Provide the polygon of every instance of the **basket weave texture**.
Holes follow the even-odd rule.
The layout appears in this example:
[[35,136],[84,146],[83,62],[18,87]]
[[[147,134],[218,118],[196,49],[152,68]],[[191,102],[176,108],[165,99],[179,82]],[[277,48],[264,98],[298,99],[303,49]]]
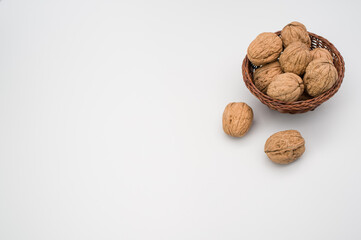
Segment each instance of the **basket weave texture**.
[[[338,74],[338,78],[336,82],[333,87],[326,92],[317,97],[307,100],[299,101],[288,103],[281,101],[273,99],[265,94],[258,90],[254,84],[253,79],[253,73],[257,66],[254,66],[250,61],[247,56],[244,58],[242,66],[242,72],[244,81],[247,87],[251,92],[254,95],[264,104],[270,108],[278,111],[282,113],[289,113],[293,114],[298,113],[304,113],[310,111],[312,111],[324,102],[331,98],[338,90],[342,83],[344,76],[345,68],[345,64],[343,58],[335,46],[326,39],[313,33],[308,32],[311,39],[311,49],[318,48],[324,48],[330,52],[333,58],[333,63],[337,70]],[[275,34],[280,35],[280,30]]]

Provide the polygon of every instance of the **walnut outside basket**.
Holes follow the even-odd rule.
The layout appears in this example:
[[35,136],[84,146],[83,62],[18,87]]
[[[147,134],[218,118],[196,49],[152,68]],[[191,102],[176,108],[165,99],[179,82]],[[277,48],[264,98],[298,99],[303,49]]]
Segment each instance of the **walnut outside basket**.
[[[311,39],[311,49],[318,48],[324,48],[330,52],[333,57],[333,62],[338,72],[338,78],[336,82],[333,87],[326,92],[317,97],[312,98],[307,100],[299,101],[288,103],[281,101],[273,99],[265,94],[258,90],[254,84],[253,79],[253,73],[257,66],[254,66],[250,61],[247,56],[244,58],[242,66],[242,72],[244,81],[247,87],[251,92],[254,95],[264,104],[270,108],[278,111],[282,113],[302,113],[314,110],[317,107],[329,99],[337,92],[340,87],[344,77],[345,68],[345,64],[343,58],[339,52],[334,46],[334,45],[324,38],[313,33],[308,32]],[[280,35],[280,30],[275,34]]]

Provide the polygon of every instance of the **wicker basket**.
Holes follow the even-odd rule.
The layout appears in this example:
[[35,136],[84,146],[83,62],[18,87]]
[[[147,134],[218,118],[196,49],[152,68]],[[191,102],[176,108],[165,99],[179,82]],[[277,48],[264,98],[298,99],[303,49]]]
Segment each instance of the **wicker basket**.
[[[319,96],[308,100],[299,101],[288,103],[281,101],[273,99],[263,93],[255,87],[253,80],[253,73],[257,66],[254,66],[249,60],[247,56],[244,59],[242,66],[242,72],[244,81],[247,87],[251,92],[254,95],[264,104],[270,108],[278,111],[282,113],[302,113],[314,110],[317,107],[329,99],[337,92],[340,87],[344,77],[345,68],[345,64],[343,59],[341,55],[334,45],[324,38],[313,33],[309,33],[311,40],[311,49],[318,48],[324,48],[328,50],[333,57],[333,62],[338,72],[338,78],[334,86],[326,92]],[[280,35],[280,30],[275,34]]]

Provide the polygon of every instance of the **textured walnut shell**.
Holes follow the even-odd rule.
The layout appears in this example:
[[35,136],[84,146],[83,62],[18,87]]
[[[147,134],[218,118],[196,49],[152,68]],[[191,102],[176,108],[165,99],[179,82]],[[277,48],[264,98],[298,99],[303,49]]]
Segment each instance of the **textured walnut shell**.
[[286,102],[292,102],[298,100],[299,98],[302,94],[304,90],[304,85],[302,80],[298,75],[291,73],[282,73],[284,74],[277,75],[268,87],[267,91],[267,95],[275,99]]
[[252,108],[249,107],[246,103],[240,102],[237,103],[235,102],[231,103],[229,103],[226,107],[223,114],[223,129],[225,133],[231,136],[236,137],[241,137],[245,135],[251,127],[253,119],[253,113]]
[[276,163],[281,164],[287,164],[293,162],[297,159],[304,153],[305,149],[305,140],[298,131],[294,130],[287,130],[285,131],[281,131],[274,134],[270,136],[267,140],[265,144],[264,150],[267,155],[269,159]]
[[283,71],[286,72],[290,72],[294,73],[298,75],[302,75],[304,73],[307,66],[311,60],[311,55],[308,47],[304,44],[300,42],[295,42],[286,47],[284,51],[281,55],[279,59],[280,64]]
[[327,50],[323,48],[316,48],[310,51],[310,52],[312,60],[315,60],[321,58],[326,58],[326,59],[331,61],[332,63],[333,61],[333,59],[330,52]]
[[261,92],[266,93],[269,85],[272,81],[274,77],[282,73],[282,70],[280,65],[278,61],[274,61],[276,62],[268,63],[261,67],[256,69],[254,73],[254,83],[255,85]]
[[335,83],[338,77],[337,71],[332,62],[324,58],[321,58],[314,60],[307,66],[305,75],[304,76],[304,82],[306,90],[308,94],[314,97],[318,96],[330,89]]
[[247,55],[249,59],[253,64],[257,66],[272,62],[276,60],[279,56],[283,48],[282,45],[282,41],[276,34],[268,32],[259,34],[253,41],[252,41],[247,50]]
[[291,22],[282,29],[281,34],[282,39],[283,43],[283,46],[286,47],[292,43],[298,41],[303,43],[309,47],[311,46],[311,40],[308,33],[306,28],[302,23],[296,22]]

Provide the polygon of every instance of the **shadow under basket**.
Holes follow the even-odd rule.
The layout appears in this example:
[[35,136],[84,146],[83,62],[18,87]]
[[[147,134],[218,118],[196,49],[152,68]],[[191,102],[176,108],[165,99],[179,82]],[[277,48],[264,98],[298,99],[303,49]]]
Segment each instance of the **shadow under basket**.
[[[270,108],[278,111],[282,113],[289,113],[293,114],[298,113],[304,113],[310,111],[312,111],[324,102],[331,98],[338,90],[342,83],[344,76],[345,68],[345,64],[343,58],[337,49],[326,39],[313,33],[308,32],[311,39],[311,49],[318,48],[324,48],[330,52],[333,58],[333,63],[337,70],[338,74],[338,78],[335,83],[333,87],[324,93],[317,97],[312,98],[307,100],[299,101],[288,103],[281,101],[273,99],[256,88],[253,81],[253,73],[257,66],[254,66],[249,60],[247,56],[244,58],[242,66],[242,72],[244,81],[247,87],[251,92],[254,95],[264,104]],[[280,30],[275,34],[280,35]]]

